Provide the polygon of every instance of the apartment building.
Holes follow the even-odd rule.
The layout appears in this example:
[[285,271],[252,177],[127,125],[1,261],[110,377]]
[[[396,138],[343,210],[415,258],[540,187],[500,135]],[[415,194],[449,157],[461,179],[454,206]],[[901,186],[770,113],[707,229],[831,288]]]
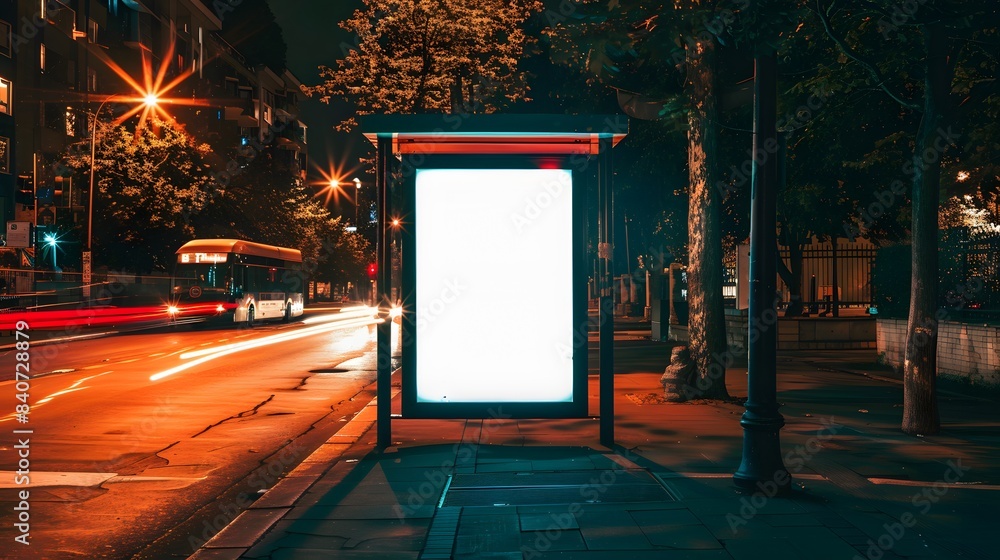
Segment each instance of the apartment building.
[[203,100],[198,106],[170,105],[168,111],[196,138],[210,144],[221,158],[220,164],[250,150],[274,149],[297,177],[304,178],[306,167],[306,125],[297,119],[300,84],[289,72],[249,66],[242,55],[218,36],[226,13],[215,13],[212,2],[197,0],[16,0],[0,3],[0,93],[0,222],[25,221],[40,225],[86,225],[88,177],[75,176],[59,162],[66,150],[89,150],[94,115],[106,122],[128,110],[127,99],[141,95],[133,85],[145,86],[144,73],[156,75],[163,67],[167,83],[184,73],[189,75],[169,91],[156,92],[167,98]]

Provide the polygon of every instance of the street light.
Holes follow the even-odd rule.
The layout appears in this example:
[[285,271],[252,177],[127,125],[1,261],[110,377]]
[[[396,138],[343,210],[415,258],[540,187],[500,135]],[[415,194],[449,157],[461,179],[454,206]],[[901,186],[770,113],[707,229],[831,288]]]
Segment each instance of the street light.
[[355,225],[359,226],[358,212],[359,202],[359,192],[361,188],[361,182],[359,178],[356,177],[352,179],[356,187],[355,206],[356,213],[355,220]]
[[50,233],[45,235],[44,240],[49,246],[52,253],[53,259],[53,270],[58,271],[56,250],[58,241],[55,235]]
[[[90,298],[90,292],[92,260],[93,202],[95,178],[97,124],[101,110],[111,100],[124,94],[116,93],[106,96],[94,114],[91,127],[90,142],[90,161],[89,180],[87,241],[85,250],[82,254],[82,269],[83,298]],[[148,93],[142,98],[144,104],[148,107],[155,107],[158,102],[158,96],[153,93]]]

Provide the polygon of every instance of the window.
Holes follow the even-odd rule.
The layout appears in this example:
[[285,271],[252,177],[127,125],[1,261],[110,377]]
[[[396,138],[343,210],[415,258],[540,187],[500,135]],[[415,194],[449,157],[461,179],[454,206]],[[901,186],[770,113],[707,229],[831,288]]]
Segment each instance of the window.
[[40,43],[39,57],[39,68],[41,73],[45,73],[46,67],[46,48],[44,43]]
[[12,43],[11,26],[8,22],[0,20],[0,53],[8,57],[11,57],[12,47]]
[[0,114],[12,115],[12,82],[0,77]]
[[97,92],[97,71],[94,69],[88,69],[87,86],[88,91],[93,92]]
[[88,19],[88,26],[87,30],[88,42],[97,44],[98,40],[99,27],[98,22],[92,19]]
[[263,104],[261,118],[267,124],[272,124],[272,108],[274,105],[274,96],[273,92],[267,90],[263,90]]
[[65,132],[67,136],[72,137],[76,135],[76,115],[73,111],[71,107],[66,107],[65,116]]

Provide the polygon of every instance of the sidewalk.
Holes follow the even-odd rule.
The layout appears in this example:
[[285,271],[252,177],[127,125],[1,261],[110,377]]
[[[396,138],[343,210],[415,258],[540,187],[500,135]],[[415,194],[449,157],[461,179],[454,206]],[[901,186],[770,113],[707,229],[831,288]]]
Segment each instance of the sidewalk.
[[[629,367],[615,378],[616,448],[599,445],[597,418],[566,420],[393,420],[393,446],[380,454],[374,450],[374,403],[370,404],[328,442],[193,555],[193,560],[251,558],[311,560],[320,558],[675,559],[802,559],[991,558],[1000,485],[1000,425],[994,401],[953,394],[941,395],[942,436],[910,437],[898,431],[903,390],[896,381],[843,372],[875,359],[873,350],[779,353],[779,395],[786,424],[781,434],[785,462],[796,484],[791,498],[771,498],[766,487],[754,494],[738,492],[730,479],[742,456],[741,405],[715,402],[662,403],[659,380],[670,346],[647,341],[642,367]],[[746,396],[746,370],[729,369],[729,393]],[[590,376],[590,411],[597,411],[597,377]]]

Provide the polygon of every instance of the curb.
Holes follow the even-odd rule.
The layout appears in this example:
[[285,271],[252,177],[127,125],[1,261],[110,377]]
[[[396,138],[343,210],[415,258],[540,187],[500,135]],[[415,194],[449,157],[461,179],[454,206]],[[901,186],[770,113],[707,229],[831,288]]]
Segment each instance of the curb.
[[[217,560],[221,558],[239,558],[252,547],[279,521],[290,511],[298,500],[351,450],[359,444],[362,437],[375,424],[377,416],[377,396],[368,403],[346,424],[277,483],[190,556],[187,560]],[[392,394],[393,399],[399,392],[399,388],[394,388]],[[361,459],[362,453],[355,460]]]

